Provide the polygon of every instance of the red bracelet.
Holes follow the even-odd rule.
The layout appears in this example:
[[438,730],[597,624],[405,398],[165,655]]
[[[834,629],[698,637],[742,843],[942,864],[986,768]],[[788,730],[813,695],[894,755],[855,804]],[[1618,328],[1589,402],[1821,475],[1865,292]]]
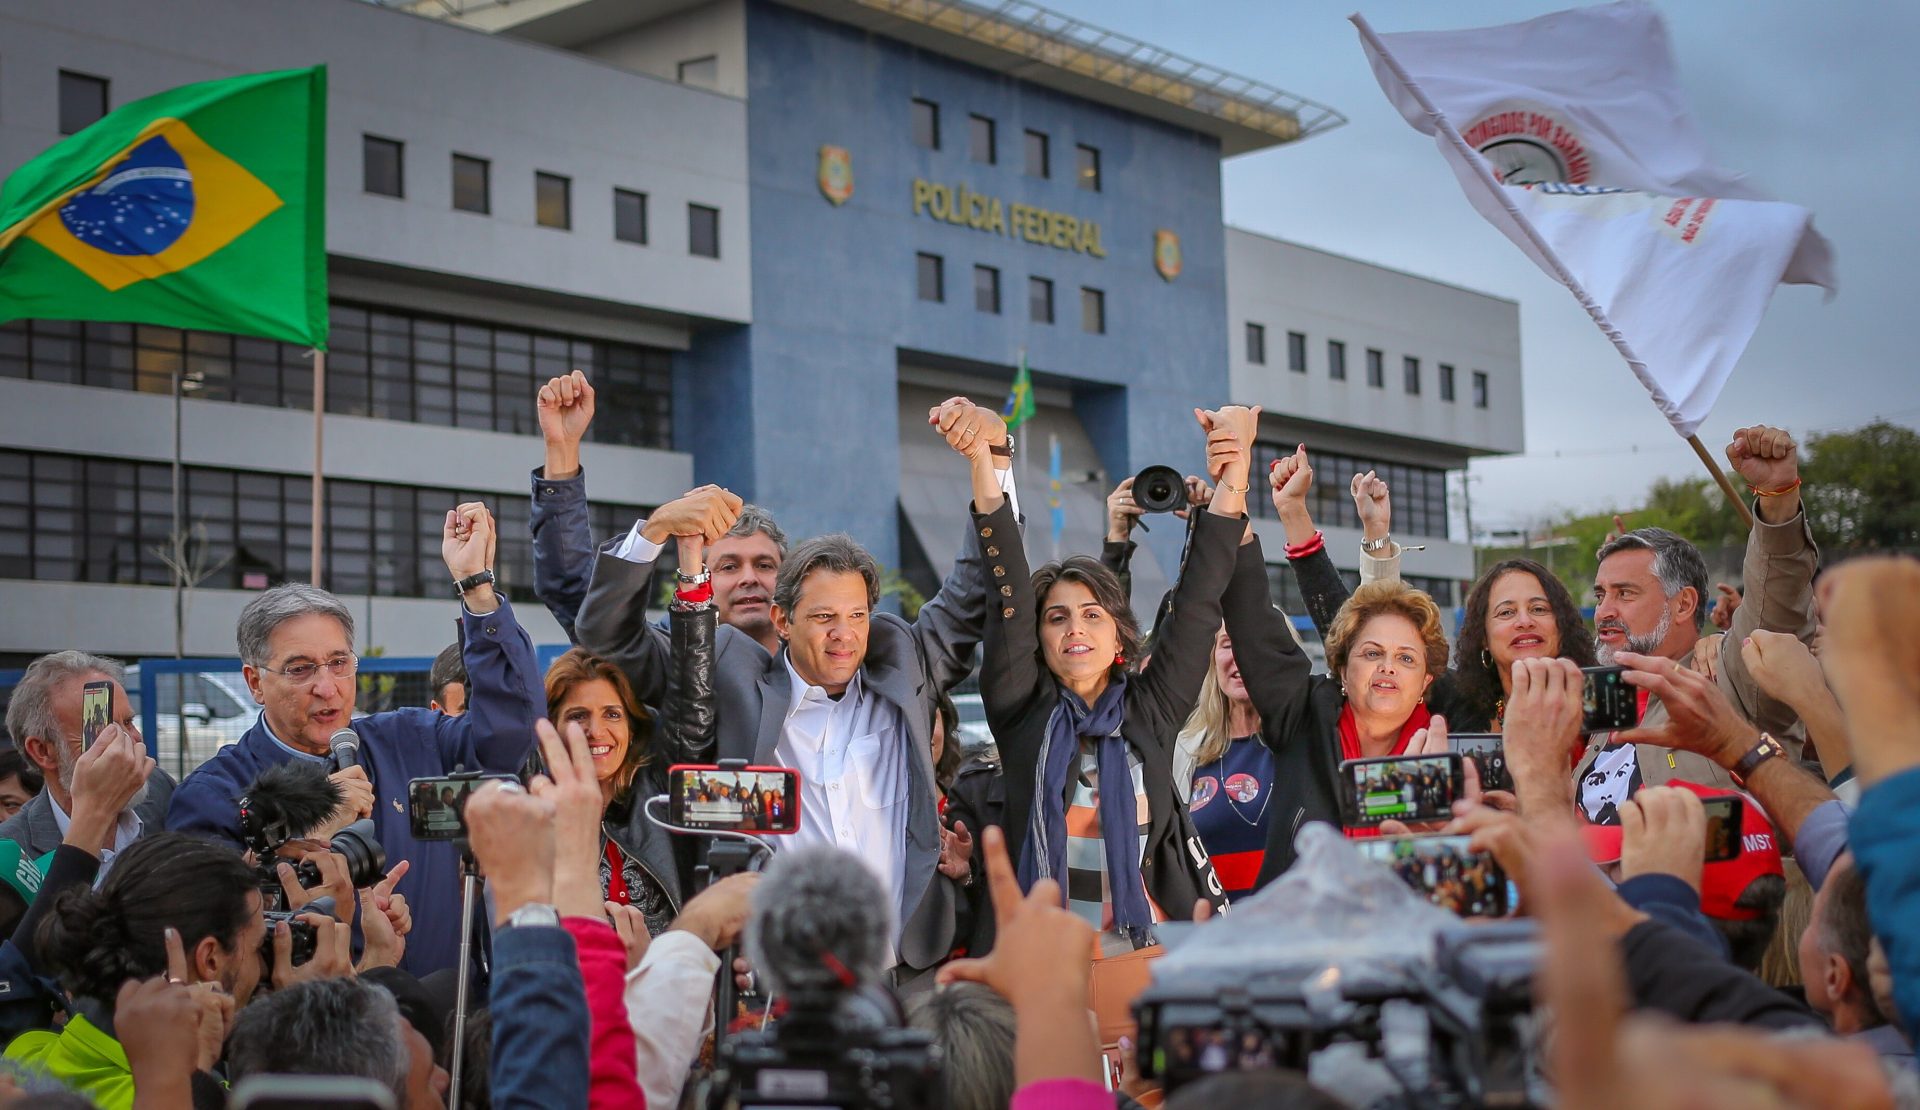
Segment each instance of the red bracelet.
[[1290,560],[1307,557],[1320,551],[1324,548],[1324,535],[1317,529],[1313,536],[1307,541],[1298,545],[1287,545],[1284,552]]
[[1800,488],[1802,484],[1802,479],[1797,478],[1792,482],[1778,489],[1770,490],[1765,490],[1749,485],[1750,491],[1759,497],[1777,497],[1789,494]]
[[713,600],[713,588],[710,580],[702,583],[695,589],[676,588],[675,595],[675,600],[689,604],[702,604]]

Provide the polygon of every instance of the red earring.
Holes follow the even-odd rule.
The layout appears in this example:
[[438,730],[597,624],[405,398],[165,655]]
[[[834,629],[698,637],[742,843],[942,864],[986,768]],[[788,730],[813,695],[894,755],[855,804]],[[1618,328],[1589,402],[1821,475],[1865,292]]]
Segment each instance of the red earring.
[[1116,653],[1114,660],[1114,665],[1119,666],[1124,666],[1127,661],[1123,653]]

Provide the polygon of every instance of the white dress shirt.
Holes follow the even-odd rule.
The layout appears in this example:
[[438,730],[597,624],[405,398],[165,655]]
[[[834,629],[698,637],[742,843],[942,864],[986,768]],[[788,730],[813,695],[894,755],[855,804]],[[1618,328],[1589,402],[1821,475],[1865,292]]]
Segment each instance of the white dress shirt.
[[[101,866],[96,876],[95,887],[104,880],[116,855],[131,846],[139,837],[144,829],[142,819],[131,807],[118,814],[115,825],[113,845],[100,852]],[[47,798],[63,842],[70,829],[70,817],[49,791]]]

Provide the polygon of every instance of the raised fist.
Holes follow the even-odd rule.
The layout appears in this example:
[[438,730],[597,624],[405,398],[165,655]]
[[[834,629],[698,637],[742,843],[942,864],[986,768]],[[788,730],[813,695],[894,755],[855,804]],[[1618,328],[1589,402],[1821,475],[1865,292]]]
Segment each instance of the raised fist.
[[663,543],[670,537],[700,535],[708,545],[714,543],[727,534],[737,520],[743,506],[742,499],[724,488],[711,484],[697,488],[662,506],[648,518],[642,529],[642,535],[653,543]]
[[448,512],[443,528],[442,556],[456,582],[493,566],[496,535],[494,518],[482,502],[467,502]]
[[1278,458],[1270,468],[1269,479],[1276,511],[1283,513],[1290,507],[1304,508],[1306,498],[1311,489],[1314,473],[1303,444],[1297,446],[1295,454]]
[[954,397],[929,410],[928,422],[955,451],[971,459],[984,455],[990,446],[1005,443],[1008,434],[1004,421],[997,412],[975,404],[963,397]]
[[537,392],[538,420],[543,439],[549,443],[577,444],[584,436],[595,413],[595,391],[583,372],[576,369],[569,374],[552,378]]
[[1786,430],[1761,425],[1737,430],[1725,451],[1728,461],[1750,487],[1758,491],[1780,490],[1791,485],[1799,476],[1799,459],[1795,442]]
[[1391,506],[1388,483],[1370,470],[1363,474],[1356,474],[1350,484],[1350,489],[1362,527],[1364,538],[1371,540],[1383,538],[1390,533]]

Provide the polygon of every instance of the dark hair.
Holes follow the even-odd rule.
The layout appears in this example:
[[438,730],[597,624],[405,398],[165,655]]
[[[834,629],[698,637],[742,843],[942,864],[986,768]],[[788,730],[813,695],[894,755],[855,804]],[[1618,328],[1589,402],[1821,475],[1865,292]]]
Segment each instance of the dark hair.
[[444,701],[443,694],[447,686],[457,683],[465,689],[469,686],[461,646],[457,641],[443,649],[436,655],[429,672],[429,683],[431,695],[434,699]]
[[1756,974],[1777,929],[1786,893],[1786,881],[1781,875],[1760,875],[1752,880],[1735,901],[1735,908],[1745,911],[1757,911],[1759,916],[1746,920],[1731,920],[1708,916],[1709,920],[1728,943],[1731,963],[1749,972]]
[[41,771],[29,761],[19,749],[14,747],[0,748],[0,782],[13,776],[18,778],[28,794],[38,794],[44,787],[44,777]]
[[1558,656],[1584,667],[1595,664],[1595,650],[1578,603],[1562,582],[1546,568],[1532,559],[1514,558],[1501,561],[1482,574],[1471,590],[1456,639],[1452,670],[1454,684],[1456,725],[1469,720],[1492,722],[1497,704],[1505,696],[1497,665],[1489,656],[1487,630],[1492,588],[1508,573],[1526,573],[1538,581],[1552,612],[1559,641]]
[[816,571],[860,574],[865,582],[869,609],[877,604],[879,596],[879,570],[872,556],[852,537],[844,533],[835,533],[806,540],[785,556],[777,576],[773,601],[789,618],[793,617],[804,581]]
[[944,794],[949,790],[957,775],[962,758],[958,734],[959,722],[958,710],[948,693],[941,691],[935,701],[935,718],[943,727],[943,746],[941,756],[934,769],[937,788]]
[[1627,550],[1647,550],[1653,553],[1652,571],[1661,584],[1662,592],[1669,601],[1677,597],[1682,589],[1692,588],[1696,593],[1694,619],[1695,630],[1704,627],[1708,614],[1708,574],[1704,559],[1697,547],[1686,539],[1666,529],[1655,527],[1648,527],[1629,531],[1603,545],[1596,553],[1597,565],[1616,553]]
[[1305,1075],[1295,1070],[1274,1068],[1226,1072],[1209,1076],[1181,1087],[1166,1100],[1166,1110],[1270,1110],[1347,1110],[1348,1104],[1310,1083]]
[[112,1004],[123,982],[160,975],[167,967],[163,930],[170,925],[178,931],[184,950],[190,952],[201,940],[212,936],[223,949],[233,950],[240,932],[260,911],[247,897],[255,888],[255,875],[238,852],[210,840],[180,832],[159,832],[146,835],[115,857],[112,869],[98,889],[69,889],[59,894],[38,927],[37,942],[43,959],[74,995]]
[[[1857,866],[1842,866],[1831,871],[1826,882],[1827,897],[1823,916],[1810,926],[1821,930],[1822,948],[1830,950],[1842,958],[1848,967],[1856,998],[1868,1013],[1864,1026],[1871,1027],[1887,1022],[1874,1001],[1868,967],[1873,931],[1868,915],[1864,877]],[[1803,969],[1803,976],[1811,973],[1811,969]]]
[[1085,586],[1093,595],[1095,600],[1115,621],[1119,642],[1119,653],[1127,662],[1111,665],[1111,672],[1117,676],[1136,664],[1142,649],[1142,638],[1137,620],[1131,609],[1127,593],[1114,572],[1094,557],[1075,555],[1042,566],[1032,574],[1032,587],[1036,603],[1035,626],[1043,624],[1049,593],[1060,582],[1074,582]]

